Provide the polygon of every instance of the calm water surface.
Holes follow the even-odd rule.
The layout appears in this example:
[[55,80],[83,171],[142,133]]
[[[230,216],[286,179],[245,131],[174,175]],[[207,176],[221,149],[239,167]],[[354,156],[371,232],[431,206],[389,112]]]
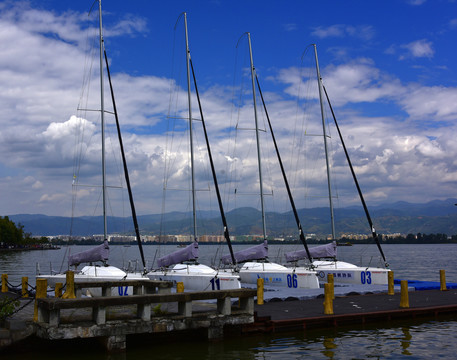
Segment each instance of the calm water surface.
[[[78,347],[65,355],[67,360],[78,359],[196,359],[200,360],[213,359],[223,360],[242,359],[381,359],[429,359],[434,358],[457,359],[455,348],[457,341],[457,316],[436,319],[424,319],[418,322],[411,321],[360,327],[341,327],[334,329],[296,332],[228,339],[220,342],[192,341],[178,343],[164,340],[154,343],[147,340],[127,338],[127,354],[106,355],[103,349],[96,347]],[[439,269],[445,269],[447,282],[457,282],[457,267],[455,263],[457,245],[384,245],[383,250],[396,278],[416,280],[439,281]],[[33,284],[38,262],[42,273],[49,273],[50,267],[57,271],[62,266],[66,248],[55,250],[0,253],[0,273],[8,273],[10,283],[19,284],[22,276],[28,276]],[[338,247],[340,260],[365,265],[379,266],[379,253],[375,245],[355,245],[351,247]],[[111,246],[110,263],[119,267],[126,266],[130,260],[140,259],[137,247]],[[213,265],[222,253],[228,253],[225,247],[214,245],[200,245],[200,262]],[[151,267],[154,258],[174,250],[177,246],[145,246],[145,254]],[[271,260],[280,260],[285,252],[301,248],[293,245],[270,245],[269,250]],[[44,350],[38,354],[33,354],[34,359],[62,359],[62,352],[49,352]],[[19,354],[3,355],[1,360],[20,359],[28,359],[32,354]],[[79,252],[87,247],[72,247],[71,252]],[[242,248],[236,245],[235,250]]]
[[[416,280],[422,280],[439,281],[439,269],[446,269],[446,279],[450,282],[457,282],[457,267],[455,263],[457,252],[457,244],[423,245],[384,245],[383,250],[390,267],[394,272],[396,278]],[[63,247],[59,250],[47,250],[0,253],[0,272],[8,274],[10,282],[16,281],[20,282],[22,276],[29,276],[29,282],[33,284],[38,263],[42,274],[49,274],[51,268],[57,271],[66,269],[65,254],[69,252],[79,252],[91,247],[88,246],[74,246],[70,248]],[[378,249],[375,245],[356,245],[347,247],[338,247],[338,259],[365,266],[381,266],[381,261]],[[126,267],[131,262],[141,264],[138,248],[133,245],[129,247],[115,246],[110,246],[110,264],[119,267]],[[227,246],[211,245],[200,245],[200,262],[209,265],[215,265],[222,255],[228,254]],[[156,258],[176,250],[176,245],[161,246],[149,245],[143,247],[149,269]],[[269,245],[269,256],[271,261],[276,261],[281,263],[285,252],[296,250],[304,248],[297,245]],[[234,250],[236,251],[247,246],[234,245]]]

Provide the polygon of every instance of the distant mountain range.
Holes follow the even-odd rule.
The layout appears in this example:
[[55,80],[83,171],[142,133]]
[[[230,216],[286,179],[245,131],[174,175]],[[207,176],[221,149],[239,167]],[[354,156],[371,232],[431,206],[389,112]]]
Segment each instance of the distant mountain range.
[[[437,200],[421,204],[403,202],[369,207],[370,214],[377,232],[381,234],[399,233],[404,234],[413,234],[422,233],[426,234],[439,233],[450,235],[457,235],[457,199]],[[24,231],[36,236],[65,235],[70,234],[70,228],[73,235],[86,236],[102,233],[102,220],[101,216],[93,217],[80,217],[72,219],[68,217],[49,216],[36,214],[18,214],[8,216],[13,221],[24,226]],[[172,234],[190,234],[192,226],[191,213],[185,212],[171,212],[163,215],[159,214],[138,216],[138,221],[141,233],[145,235]],[[262,230],[260,211],[256,209],[247,207],[233,210],[226,214],[230,235],[246,235],[261,234]],[[335,208],[335,225],[338,237],[344,234],[369,234],[370,230],[363,209],[359,207]],[[319,237],[323,237],[330,233],[329,208],[323,208],[300,209],[299,214],[304,232],[315,234]],[[297,236],[297,229],[292,212],[282,213],[267,212],[265,217],[269,236]],[[198,224],[199,234],[222,234],[222,222],[216,212],[204,211],[199,214]],[[110,233],[133,234],[133,226],[130,218],[108,217],[108,226]]]

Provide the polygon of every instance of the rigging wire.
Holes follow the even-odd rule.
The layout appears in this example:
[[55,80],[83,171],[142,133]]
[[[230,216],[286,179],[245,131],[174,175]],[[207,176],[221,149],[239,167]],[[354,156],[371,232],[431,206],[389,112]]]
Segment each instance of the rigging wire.
[[[86,116],[76,116],[74,125],[75,129],[75,133],[73,149],[73,167],[71,205],[71,213],[69,235],[70,240],[73,236],[75,212],[76,211],[77,195],[77,184],[79,180],[79,176],[81,169],[81,161],[85,156],[85,150],[82,146],[85,133],[84,130],[85,129],[84,124]],[[81,105],[88,103],[89,95],[89,91],[91,80],[91,74],[92,74],[96,48],[94,44],[96,43],[94,34],[97,30],[94,28],[88,27],[86,31],[85,45],[84,49],[88,49],[85,53],[83,72],[83,75],[81,81],[80,94],[77,109],[77,114],[82,112],[79,109],[88,107]],[[59,272],[63,272],[65,260],[69,254],[70,249],[66,246],[60,267]],[[90,11],[88,15],[90,17]]]

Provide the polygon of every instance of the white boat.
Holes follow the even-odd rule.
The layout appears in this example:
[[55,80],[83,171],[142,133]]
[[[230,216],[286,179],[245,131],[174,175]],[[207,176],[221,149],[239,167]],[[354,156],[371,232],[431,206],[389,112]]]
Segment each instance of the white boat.
[[[108,265],[87,265],[77,272],[75,273],[74,278],[75,283],[82,282],[91,282],[129,280],[147,280],[149,279],[138,273],[127,273],[116,267]],[[47,280],[47,284],[51,289],[55,288],[57,283],[65,284],[66,280],[66,274],[62,274],[45,275],[37,275],[36,278]],[[111,295],[125,296],[133,294],[133,288],[130,286],[119,286],[111,289]],[[101,296],[101,288],[89,288],[85,289],[82,289],[82,294],[86,296]]]
[[252,52],[250,33],[242,34],[247,36],[249,48],[251,78],[252,86],[254,115],[256,136],[258,168],[260,189],[260,197],[262,220],[262,224],[264,243],[250,248],[239,251],[230,257],[226,256],[222,258],[222,262],[234,266],[242,262],[242,266],[238,270],[240,277],[242,283],[256,284],[258,278],[264,279],[264,284],[267,285],[285,287],[292,289],[312,289],[319,288],[319,283],[316,271],[305,268],[298,268],[292,269],[279,264],[268,261],[268,248],[266,231],[263,184],[262,177],[262,165],[260,153],[260,145],[256,97],[256,80],[258,85],[258,81],[254,66]]
[[234,274],[216,270],[203,264],[190,264],[180,263],[174,265],[171,267],[164,270],[156,270],[150,271],[147,275],[149,279],[156,280],[172,281],[175,285],[179,282],[182,282],[185,290],[203,291],[210,290],[228,290],[241,288],[240,281],[240,277]]
[[315,247],[308,249],[306,245],[304,250],[292,252],[286,254],[286,260],[295,263],[295,267],[298,260],[306,259],[317,272],[321,283],[326,283],[328,274],[333,274],[335,283],[362,285],[383,285],[388,283],[388,275],[389,269],[377,235],[372,222],[362,193],[359,185],[342,136],[320,74],[316,45],[313,43],[316,66],[316,71],[318,84],[323,133],[327,175],[329,204],[332,233],[332,239],[335,240],[335,226],[334,222],[332,189],[330,175],[329,157],[327,147],[327,138],[323,104],[323,91],[328,101],[339,136],[356,186],[374,239],[377,245],[384,262],[385,268],[369,267],[364,267],[337,260],[337,245],[335,241],[329,244]]
[[264,262],[245,262],[240,269],[240,277],[242,283],[256,284],[258,278],[264,279],[264,285],[286,287],[292,289],[310,289],[319,288],[319,284],[316,280],[316,272],[305,268],[296,268],[292,269],[276,263]]
[[[320,260],[313,260],[312,266],[317,272],[320,283],[327,283],[328,274],[333,274],[335,284],[370,285],[384,285],[388,283],[388,273],[390,270],[386,268],[379,268],[370,266],[366,267],[359,266],[346,262],[337,260],[337,246],[336,241],[328,244],[308,248],[312,259],[322,259]],[[296,264],[291,268],[297,268],[298,261],[309,258],[304,249],[298,251],[290,252],[285,254],[287,261]]]
[[[109,77],[109,71],[106,53],[104,48],[102,23],[101,0],[98,0],[99,6],[99,28],[100,58],[100,103],[101,135],[102,149],[101,153],[102,161],[102,195],[103,209],[104,239],[103,244],[96,247],[80,253],[70,255],[68,261],[69,267],[76,267],[82,263],[89,263],[80,270],[75,272],[74,282],[99,281],[109,281],[129,279],[139,279],[148,280],[142,273],[127,273],[116,267],[107,265],[109,254],[109,249],[107,231],[106,200],[106,181],[105,176],[106,172],[105,165],[105,126],[104,115],[105,117],[103,79],[104,75],[103,58],[105,54],[106,68]],[[129,195],[135,229],[144,267],[145,263],[141,245],[133,200],[123,148],[116,108],[114,101],[114,96],[112,96],[114,112],[116,119],[120,144],[124,166],[124,173]],[[49,287],[55,287],[56,283],[60,283],[65,284],[67,274],[61,273],[55,274],[37,274],[36,278],[46,279]],[[133,294],[131,287],[120,287],[117,289],[112,289],[112,294],[125,296]],[[97,296],[101,295],[101,289],[83,289],[83,293],[88,295]],[[94,263],[101,263],[101,265],[94,265]]]
[[193,290],[197,291],[237,289],[241,287],[238,274],[220,271],[203,264],[197,263],[198,255],[198,241],[196,214],[196,193],[194,177],[194,161],[192,113],[191,100],[191,85],[190,76],[192,71],[196,93],[199,104],[200,113],[206,140],[210,163],[212,170],[214,183],[217,193],[227,241],[230,242],[217,183],[204,120],[193,67],[190,57],[190,53],[188,43],[187,14],[183,13],[184,22],[186,50],[187,83],[188,97],[188,116],[190,147],[190,160],[192,191],[193,225],[193,235],[194,241],[186,247],[160,258],[157,263],[157,268],[147,273],[149,279],[173,281],[175,283],[182,282],[185,290]]
[[362,267],[342,261],[334,260],[316,260],[312,262],[318,274],[319,280],[323,283],[327,282],[328,274],[333,274],[335,283],[358,285],[384,285],[388,283],[388,273],[390,269],[371,267]]

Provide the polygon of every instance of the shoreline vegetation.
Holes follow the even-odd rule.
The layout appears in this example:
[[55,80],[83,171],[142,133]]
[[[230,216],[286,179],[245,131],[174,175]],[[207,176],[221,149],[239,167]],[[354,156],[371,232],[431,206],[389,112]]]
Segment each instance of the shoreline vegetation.
[[2,218],[0,215],[0,251],[29,250],[34,250],[57,249],[56,245],[51,243],[47,237],[34,238],[30,233],[25,233],[21,224],[17,225],[6,216]]

